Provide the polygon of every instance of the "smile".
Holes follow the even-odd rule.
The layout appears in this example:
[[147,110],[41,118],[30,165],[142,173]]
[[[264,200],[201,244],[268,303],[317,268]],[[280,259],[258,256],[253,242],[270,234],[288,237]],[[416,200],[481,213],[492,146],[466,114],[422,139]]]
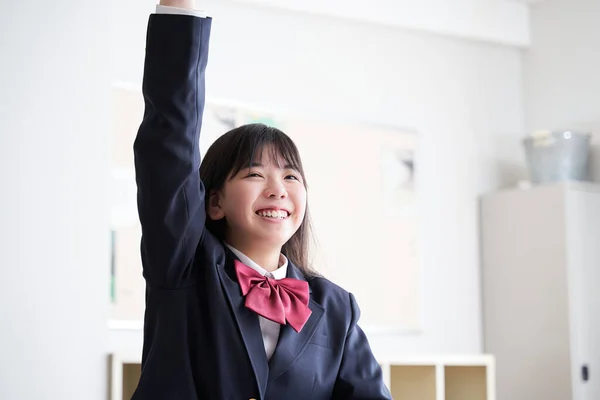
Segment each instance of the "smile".
[[265,209],[256,212],[256,214],[264,218],[275,219],[285,219],[289,217],[289,212],[285,210]]

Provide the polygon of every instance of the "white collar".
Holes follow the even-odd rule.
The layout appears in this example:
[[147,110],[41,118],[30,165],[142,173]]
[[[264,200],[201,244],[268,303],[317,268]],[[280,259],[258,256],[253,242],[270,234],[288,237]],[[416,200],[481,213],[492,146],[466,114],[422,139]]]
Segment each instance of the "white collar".
[[275,270],[271,272],[267,271],[252,260],[240,251],[230,245],[226,243],[225,244],[240,260],[242,262],[253,269],[259,273],[263,276],[267,276],[276,279],[284,279],[287,275],[288,261],[286,257],[281,253],[279,262],[280,266]]

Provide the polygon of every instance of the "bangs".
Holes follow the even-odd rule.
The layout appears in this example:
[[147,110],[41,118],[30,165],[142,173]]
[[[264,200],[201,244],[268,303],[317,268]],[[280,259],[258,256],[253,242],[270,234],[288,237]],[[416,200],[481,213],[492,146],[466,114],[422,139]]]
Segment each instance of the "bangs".
[[260,164],[264,156],[274,164],[281,168],[290,168],[299,172],[304,179],[304,173],[299,153],[297,148],[292,140],[284,133],[278,129],[261,124],[252,124],[245,126],[244,132],[239,136],[239,140],[233,149],[232,153],[230,178],[236,175],[242,170]]

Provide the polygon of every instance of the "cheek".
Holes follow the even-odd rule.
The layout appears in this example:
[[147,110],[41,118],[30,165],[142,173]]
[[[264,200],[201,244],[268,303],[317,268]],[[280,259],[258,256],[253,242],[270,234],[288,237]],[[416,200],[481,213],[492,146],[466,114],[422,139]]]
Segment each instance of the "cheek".
[[301,189],[303,190],[298,190],[298,191],[295,195],[295,207],[298,212],[297,213],[301,218],[302,220],[303,218],[306,210],[307,200],[307,193],[305,189]]
[[228,190],[223,202],[223,207],[226,214],[228,216],[231,218],[238,218],[246,210],[247,204],[247,193],[243,190],[237,187],[233,187]]

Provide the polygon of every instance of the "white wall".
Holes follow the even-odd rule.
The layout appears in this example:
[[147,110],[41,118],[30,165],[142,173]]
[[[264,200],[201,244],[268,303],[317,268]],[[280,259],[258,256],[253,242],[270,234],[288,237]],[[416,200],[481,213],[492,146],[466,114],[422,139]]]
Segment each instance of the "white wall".
[[[453,37],[473,39],[515,46],[527,46],[529,42],[528,6],[513,0],[418,0],[371,0],[367,3],[361,0],[234,0],[248,4],[269,6],[292,11],[307,12],[312,14],[347,19],[357,22],[366,22],[381,25],[444,35]],[[204,0],[199,4],[212,9],[212,3],[219,0]]]
[[[422,229],[422,294],[422,335],[398,337],[372,337],[375,350],[391,349],[406,352],[477,352],[481,350],[481,313],[478,266],[477,194],[513,182],[523,174],[523,159],[519,140],[523,134],[521,55],[516,49],[441,37],[310,15],[305,15],[223,1],[211,4],[209,12],[214,18],[208,76],[208,96],[227,98],[268,108],[312,112],[332,117],[412,128],[421,134],[421,153],[418,162],[424,219]],[[115,61],[112,74],[118,80],[140,83],[146,20],[154,4],[147,0],[142,8],[119,3],[119,13],[115,15]],[[111,337],[111,347],[121,347],[119,335]]]
[[107,197],[108,135],[109,129],[108,96],[109,92],[107,23],[109,10],[101,3],[27,1],[3,4],[0,20],[0,45],[2,61],[0,67],[0,272],[0,398],[10,400],[46,399],[51,400],[106,400],[107,367],[106,348],[107,334],[106,319],[109,289],[109,226]]
[[600,179],[600,80],[600,26],[597,21],[600,14],[600,2],[596,0],[555,0],[542,3],[531,8],[532,48],[525,52],[524,63],[525,85],[526,125],[528,130],[541,129],[580,129],[594,132],[592,176],[596,181]]

